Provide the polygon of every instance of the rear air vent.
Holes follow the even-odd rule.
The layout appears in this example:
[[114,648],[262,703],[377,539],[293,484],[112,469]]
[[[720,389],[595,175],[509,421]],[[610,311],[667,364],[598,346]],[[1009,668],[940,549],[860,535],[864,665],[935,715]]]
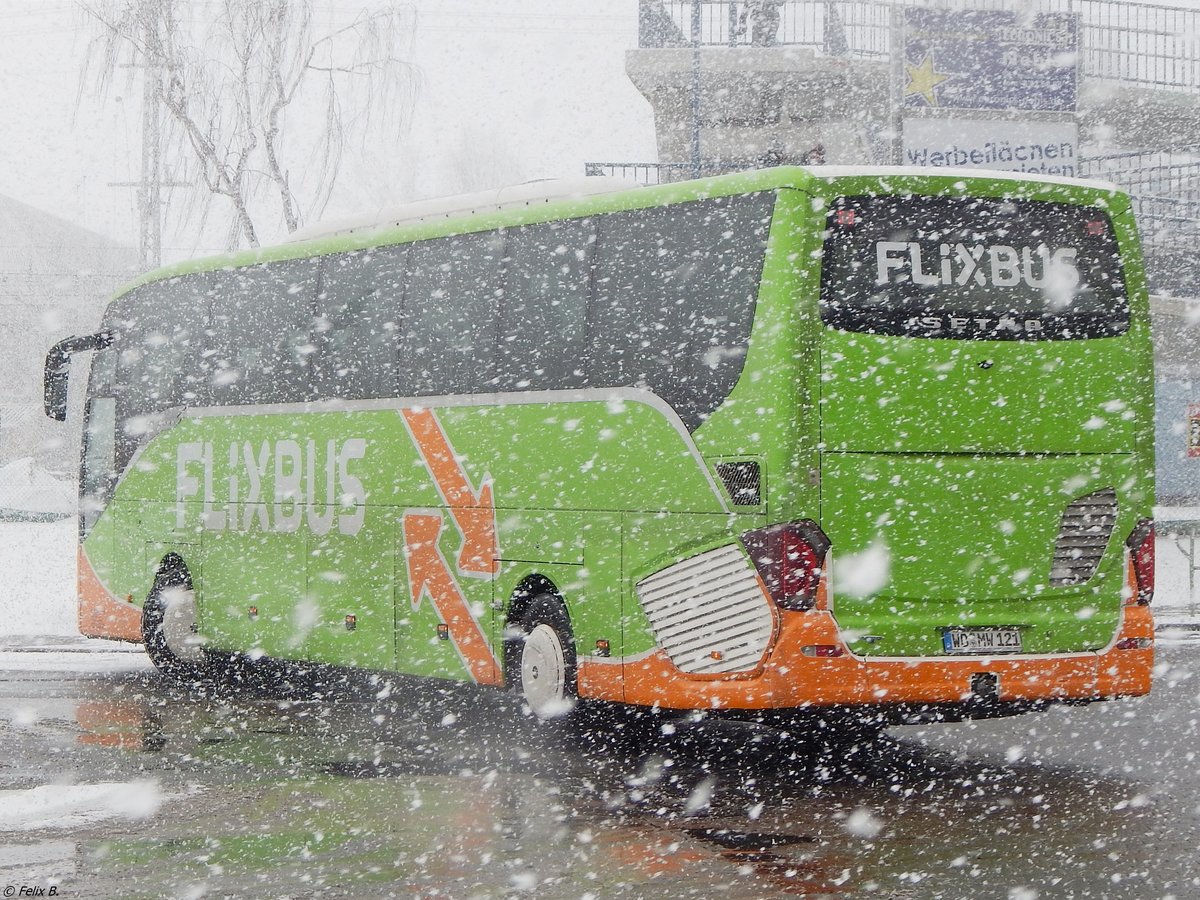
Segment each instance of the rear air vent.
[[1051,586],[1082,585],[1093,577],[1103,556],[1115,524],[1117,505],[1115,489],[1107,488],[1079,498],[1069,504],[1063,514],[1054,553],[1050,576]]
[[741,506],[758,506],[761,502],[760,477],[760,467],[758,462],[752,461],[719,462],[716,466],[717,474],[725,486],[734,504]]
[[677,668],[687,673],[718,674],[752,670],[758,665],[769,644],[774,628],[773,614],[751,563],[736,546],[726,546],[691,557],[646,578],[637,584],[637,592],[657,641]]

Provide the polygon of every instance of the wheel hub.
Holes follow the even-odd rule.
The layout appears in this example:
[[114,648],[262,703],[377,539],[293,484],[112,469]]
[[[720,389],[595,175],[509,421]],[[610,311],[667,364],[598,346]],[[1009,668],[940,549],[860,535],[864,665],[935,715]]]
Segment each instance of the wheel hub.
[[559,636],[552,627],[543,623],[538,625],[526,636],[521,657],[521,682],[523,696],[536,715],[551,712],[555,706],[563,702],[565,695],[565,657]]
[[203,640],[198,632],[195,591],[182,587],[171,587],[163,590],[160,597],[163,608],[162,633],[164,641],[173,655],[183,662],[198,664],[204,661]]

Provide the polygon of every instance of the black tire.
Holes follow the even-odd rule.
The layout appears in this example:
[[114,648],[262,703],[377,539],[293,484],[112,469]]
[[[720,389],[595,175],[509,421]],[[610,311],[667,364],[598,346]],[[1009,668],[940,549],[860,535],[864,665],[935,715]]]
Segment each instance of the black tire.
[[510,622],[506,632],[504,659],[506,684],[520,694],[532,714],[542,720],[571,717],[577,705],[577,659],[575,643],[567,612],[561,601],[551,594],[543,593],[534,597],[518,622]]
[[203,648],[195,633],[194,591],[191,578],[181,558],[168,556],[160,565],[150,592],[143,606],[141,626],[143,641],[148,656],[158,670],[174,680],[191,683],[207,680],[214,674],[210,658]]

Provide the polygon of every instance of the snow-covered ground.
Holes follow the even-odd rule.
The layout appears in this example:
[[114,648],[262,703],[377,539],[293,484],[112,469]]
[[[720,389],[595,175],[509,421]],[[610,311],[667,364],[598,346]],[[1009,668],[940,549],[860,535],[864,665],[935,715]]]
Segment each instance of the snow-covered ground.
[[29,789],[0,790],[0,832],[75,828],[112,818],[141,819],[151,817],[165,799],[156,781],[147,780],[138,782],[112,782],[74,785],[48,784]]
[[[76,523],[73,518],[49,523],[0,523],[0,636],[77,636],[75,604],[76,548]],[[1155,614],[1164,623],[1200,623],[1200,571],[1195,576],[1195,587],[1190,597],[1186,557],[1172,536],[1159,536],[1156,547],[1157,563]]]
[[74,517],[47,523],[0,523],[0,636],[21,635],[78,635],[76,616],[76,564],[77,524]]

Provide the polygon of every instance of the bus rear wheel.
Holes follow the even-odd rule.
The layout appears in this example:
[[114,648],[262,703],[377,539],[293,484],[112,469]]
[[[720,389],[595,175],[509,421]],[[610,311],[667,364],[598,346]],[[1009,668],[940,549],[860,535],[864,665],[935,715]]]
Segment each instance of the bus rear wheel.
[[549,594],[541,594],[534,598],[515,627],[510,626],[509,632],[512,636],[506,641],[505,652],[506,683],[517,689],[533,715],[543,720],[568,716],[574,710],[576,702],[576,649],[567,613],[561,601]]
[[176,680],[191,682],[201,680],[210,674],[210,662],[197,629],[196,594],[189,575],[181,559],[167,559],[161,564],[153,586],[143,606],[141,627],[144,646],[151,661],[160,672]]

